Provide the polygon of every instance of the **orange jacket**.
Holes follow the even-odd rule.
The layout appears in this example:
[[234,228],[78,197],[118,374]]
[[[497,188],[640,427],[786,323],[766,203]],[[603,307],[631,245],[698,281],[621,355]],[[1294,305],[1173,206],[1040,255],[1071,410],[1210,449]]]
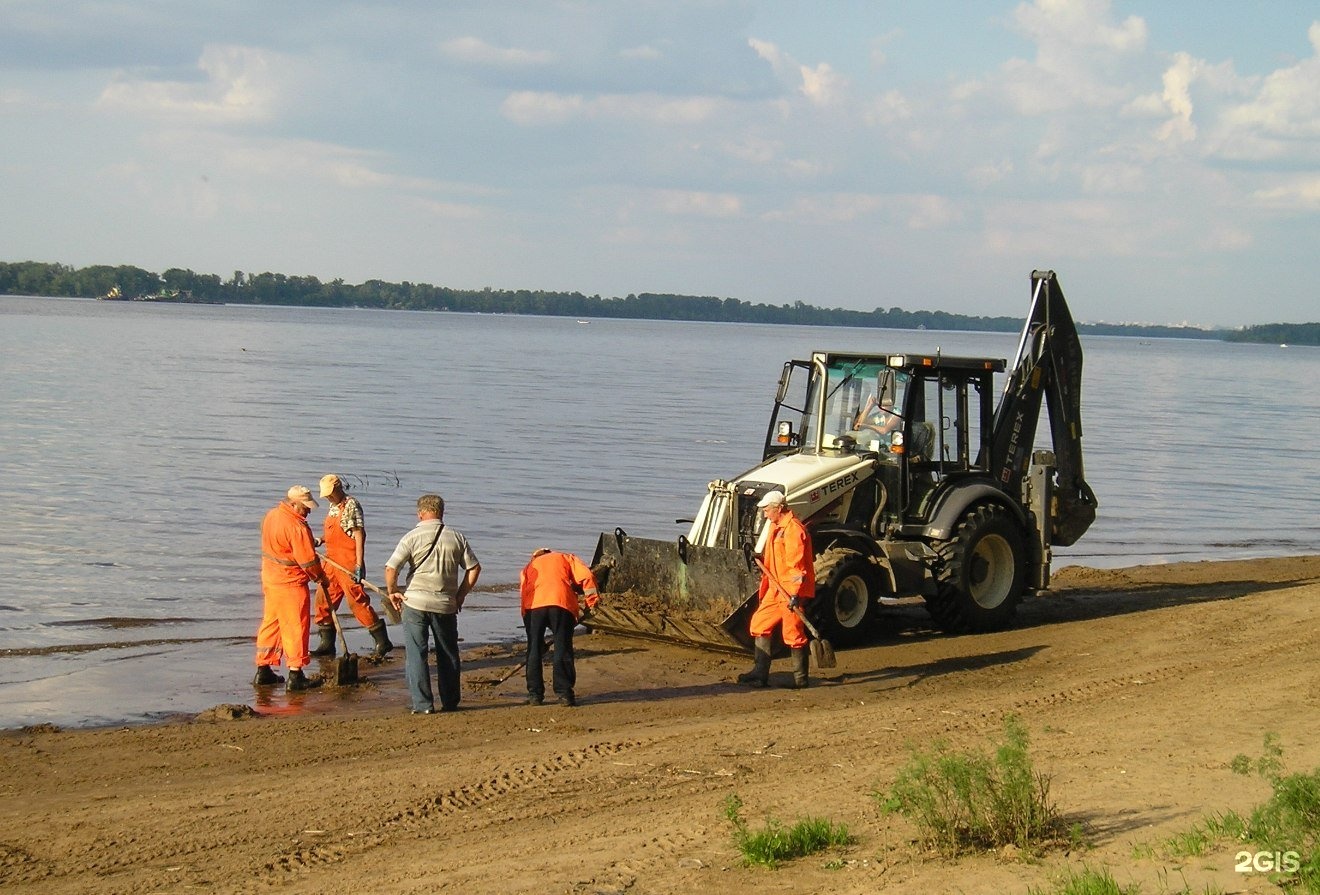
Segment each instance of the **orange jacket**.
[[310,581],[320,581],[325,577],[316,553],[313,534],[305,518],[285,500],[267,513],[262,523],[262,585],[279,586],[305,585]]
[[558,605],[578,617],[580,613],[578,593],[582,594],[588,607],[594,607],[598,601],[597,583],[590,569],[574,554],[549,551],[534,555],[520,575],[521,611],[524,615],[531,609]]
[[[771,574],[762,577],[759,594],[763,598],[769,593],[780,596],[810,598],[815,596],[814,559],[810,537],[805,527],[792,511],[786,510],[772,525],[762,560]],[[783,593],[769,587],[770,579],[778,584]]]

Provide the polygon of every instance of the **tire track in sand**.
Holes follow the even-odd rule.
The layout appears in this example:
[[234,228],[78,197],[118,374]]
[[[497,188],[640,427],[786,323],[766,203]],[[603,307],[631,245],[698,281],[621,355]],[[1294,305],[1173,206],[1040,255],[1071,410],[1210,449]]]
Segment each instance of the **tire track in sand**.
[[444,818],[476,809],[506,797],[547,785],[564,775],[601,760],[609,759],[643,745],[641,741],[597,743],[523,766],[516,767],[475,783],[422,797],[407,807],[383,818],[373,826],[378,832],[358,836],[350,842],[329,842],[295,846],[279,855],[264,866],[267,875],[282,876],[341,861],[353,854],[365,852],[401,835],[413,834]]

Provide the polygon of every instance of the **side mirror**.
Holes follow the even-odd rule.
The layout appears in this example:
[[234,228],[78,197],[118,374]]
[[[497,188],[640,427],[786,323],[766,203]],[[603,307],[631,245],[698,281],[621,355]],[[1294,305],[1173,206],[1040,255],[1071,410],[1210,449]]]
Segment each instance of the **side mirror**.
[[885,368],[878,375],[878,398],[882,407],[893,407],[896,399],[896,383],[893,369]]

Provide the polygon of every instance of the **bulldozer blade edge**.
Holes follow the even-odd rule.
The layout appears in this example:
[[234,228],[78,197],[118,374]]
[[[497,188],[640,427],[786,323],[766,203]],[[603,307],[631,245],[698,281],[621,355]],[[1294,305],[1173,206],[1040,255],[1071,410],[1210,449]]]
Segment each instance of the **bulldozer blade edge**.
[[660,640],[676,640],[711,649],[745,651],[752,646],[746,623],[750,616],[748,593],[755,591],[758,576],[750,571],[746,557],[739,551],[633,537],[618,532],[601,534],[591,567],[603,570],[598,576],[605,596],[584,622],[590,629]]

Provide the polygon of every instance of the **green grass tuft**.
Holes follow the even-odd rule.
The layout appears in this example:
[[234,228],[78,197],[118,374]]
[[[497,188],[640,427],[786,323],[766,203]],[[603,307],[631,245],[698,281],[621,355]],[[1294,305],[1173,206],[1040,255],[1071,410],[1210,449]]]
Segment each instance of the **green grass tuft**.
[[1096,870],[1085,866],[1081,871],[1069,870],[1057,886],[1048,890],[1028,889],[1029,895],[1137,895],[1140,890],[1138,885],[1120,886],[1107,868]]
[[1010,844],[1030,853],[1065,834],[1060,819],[1049,797],[1049,778],[1034,771],[1028,752],[1028,735],[1016,718],[1009,715],[1004,724],[1004,739],[992,755],[951,752],[943,742],[937,742],[929,753],[915,750],[888,791],[872,793],[886,812],[901,814],[914,822],[926,840],[948,856],[955,856],[965,849],[996,849]]
[[835,847],[844,847],[855,841],[844,825],[810,817],[800,820],[790,827],[771,817],[762,829],[754,831],[749,829],[742,815],[743,802],[736,794],[728,797],[723,804],[723,814],[734,828],[733,839],[746,864],[764,866],[772,869],[782,862],[810,855]]

